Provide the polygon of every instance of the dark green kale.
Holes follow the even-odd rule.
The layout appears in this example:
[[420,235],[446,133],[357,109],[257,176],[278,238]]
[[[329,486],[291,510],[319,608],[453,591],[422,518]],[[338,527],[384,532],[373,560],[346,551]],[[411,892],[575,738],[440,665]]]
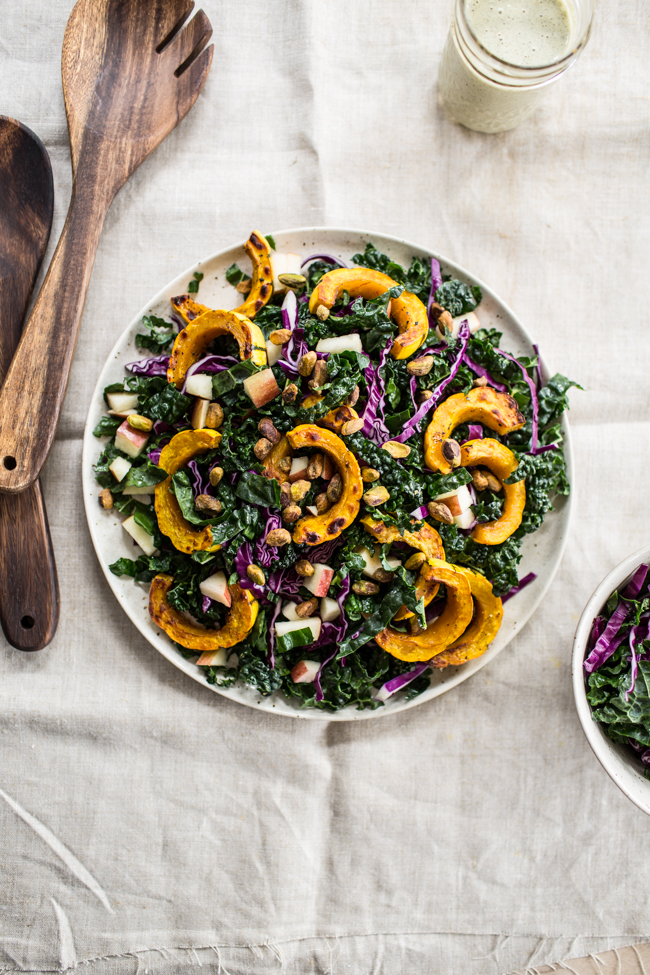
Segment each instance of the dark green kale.
[[135,340],[136,347],[145,348],[151,351],[154,356],[160,354],[168,349],[176,337],[176,332],[172,324],[161,318],[152,315],[143,317],[142,324],[149,329],[149,334],[136,334]]
[[436,291],[435,300],[455,318],[461,315],[474,311],[482,299],[482,293],[480,287],[476,285],[470,286],[456,279],[452,279],[443,283]]
[[363,464],[380,472],[380,480],[390,493],[391,509],[395,508],[405,514],[422,504],[424,500],[424,476],[417,477],[413,470],[395,460],[390,454],[360,434],[360,432],[344,438],[351,450]]
[[483,545],[474,541],[471,536],[463,534],[456,525],[437,524],[436,527],[442,539],[447,561],[453,564],[463,565],[485,576],[492,581],[495,595],[503,595],[519,582],[517,568],[521,559],[521,539],[512,536],[499,545]]
[[187,290],[189,294],[197,294],[199,290],[199,286],[204,277],[204,274],[200,272],[194,272],[192,280],[189,282]]
[[192,399],[178,391],[173,384],[165,384],[163,389],[149,397],[140,408],[143,414],[153,420],[160,420],[172,425],[188,413],[192,403]]

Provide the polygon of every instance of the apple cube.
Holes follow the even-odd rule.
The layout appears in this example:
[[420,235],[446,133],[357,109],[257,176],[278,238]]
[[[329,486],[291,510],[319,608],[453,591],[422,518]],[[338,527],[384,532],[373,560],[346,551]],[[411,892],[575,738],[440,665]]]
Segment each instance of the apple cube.
[[316,347],[316,352],[329,353],[340,353],[346,351],[363,352],[363,348],[360,336],[356,333],[344,335],[319,340]]
[[210,401],[206,399],[202,399],[196,398],[190,416],[192,427],[196,430],[205,428]]
[[444,503],[449,509],[452,515],[455,517],[459,516],[469,508],[472,503],[472,498],[467,485],[463,485],[454,491],[444,493],[436,497],[434,501]]
[[293,667],[290,673],[291,678],[294,683],[313,683],[320,669],[321,664],[317,661],[307,660],[301,660]]
[[318,510],[316,506],[312,505],[306,505],[306,510],[315,517],[318,515]]
[[[357,554],[361,555],[365,562],[365,566],[362,573],[373,580],[376,576],[377,572],[385,569],[378,554],[378,547],[372,554],[366,547],[361,547],[356,550]],[[386,563],[391,566],[390,571],[395,571],[401,564],[400,560],[392,558],[387,558]]]
[[113,414],[125,416],[133,412],[137,412],[138,394],[121,392],[107,393],[106,397],[110,410]]
[[300,457],[293,457],[291,461],[291,468],[288,476],[288,480],[293,483],[294,481],[305,478],[310,459],[307,455]]
[[277,345],[269,341],[265,342],[268,365],[271,366],[275,365],[281,357],[283,346],[281,345]]
[[471,508],[469,508],[457,516],[454,516],[454,522],[459,528],[466,529],[472,527],[475,521],[475,515]]
[[246,393],[255,407],[260,408],[278,396],[281,392],[271,368],[267,368],[248,377],[243,384]]
[[271,258],[271,262],[274,276],[273,281],[274,293],[286,292],[287,288],[279,280],[279,275],[288,273],[295,274],[301,274],[301,256],[290,253],[280,253],[274,252]]
[[323,454],[323,468],[321,476],[323,480],[330,481],[336,471],[336,469],[333,459],[327,454]]
[[311,617],[301,620],[276,622],[275,627],[277,637],[281,637],[288,633],[297,631],[304,629],[311,631],[311,638],[307,643],[312,643],[319,639],[321,627],[321,621],[319,617]]
[[284,601],[282,607],[281,611],[283,616],[288,620],[294,622],[300,618],[296,614],[296,603],[289,601]]
[[136,523],[133,514],[123,522],[122,526],[133,539],[140,547],[147,556],[152,556],[157,550],[154,544],[153,538],[143,527]]
[[116,457],[110,465],[109,469],[118,482],[122,481],[132,466],[131,462],[122,457]]
[[136,430],[129,425],[126,419],[117,430],[115,436],[115,447],[133,459],[137,458],[142,452],[146,446],[149,434],[143,431]]
[[190,395],[211,401],[212,395],[212,375],[197,373],[187,379],[185,387],[185,392]]
[[199,588],[202,594],[228,607],[231,607],[231,596],[224,571],[218,571],[200,583]]
[[225,648],[218,648],[217,650],[211,651],[204,651],[196,662],[200,666],[226,666],[228,661],[228,650]]
[[303,585],[315,596],[320,598],[326,596],[335,573],[335,570],[324,564],[314,563],[314,574],[310,577],[305,579]]
[[329,597],[322,597],[320,604],[320,615],[323,622],[330,622],[336,619],[340,616],[341,612],[340,606],[336,600]]
[[153,486],[130,486],[126,485],[123,490],[123,495],[137,496],[140,497],[152,494],[155,489]]

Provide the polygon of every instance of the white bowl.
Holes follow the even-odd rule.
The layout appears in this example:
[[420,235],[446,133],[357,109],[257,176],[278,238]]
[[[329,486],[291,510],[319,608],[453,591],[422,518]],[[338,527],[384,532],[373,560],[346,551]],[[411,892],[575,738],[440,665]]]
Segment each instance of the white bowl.
[[639,564],[650,561],[650,549],[646,546],[631,555],[616,566],[603,580],[596,589],[585,607],[577,627],[573,647],[572,671],[574,695],[578,714],[582,727],[591,748],[606,772],[627,797],[645,813],[650,815],[650,780],[644,777],[642,765],[632,749],[615,742],[605,734],[600,723],[592,719],[590,705],[587,699],[583,664],[593,621],[605,605],[612,592],[620,588],[630,577]]

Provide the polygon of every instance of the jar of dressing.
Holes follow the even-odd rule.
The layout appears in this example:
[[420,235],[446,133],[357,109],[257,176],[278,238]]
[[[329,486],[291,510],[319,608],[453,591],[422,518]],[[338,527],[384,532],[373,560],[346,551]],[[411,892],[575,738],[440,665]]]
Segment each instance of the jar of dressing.
[[441,100],[451,115],[466,127],[486,133],[494,133],[514,128],[531,114],[549,88],[578,57],[588,40],[593,16],[593,0],[455,0],[452,21],[440,64],[438,82]]

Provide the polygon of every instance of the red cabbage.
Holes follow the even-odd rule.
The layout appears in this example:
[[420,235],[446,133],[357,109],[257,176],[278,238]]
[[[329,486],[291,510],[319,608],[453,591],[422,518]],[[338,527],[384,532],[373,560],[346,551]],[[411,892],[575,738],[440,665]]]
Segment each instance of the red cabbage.
[[423,673],[430,665],[430,661],[423,661],[416,664],[412,670],[386,682],[374,696],[374,699],[378,701],[384,701],[398,691],[401,690]]
[[538,364],[536,368],[536,386],[538,393],[542,386],[541,369],[539,348],[537,344],[533,344],[533,349],[538,359]]
[[435,325],[435,320],[432,321],[431,313],[431,309],[435,299],[435,294],[442,284],[442,280],[440,264],[438,260],[432,257],[431,260],[431,287],[427,305],[427,310],[430,326]]
[[538,401],[536,388],[526,369],[515,357],[500,349],[496,349],[497,353],[515,363],[519,368],[530,390],[532,406],[532,422],[531,445],[530,454],[535,455],[538,451],[537,447],[538,429]]
[[210,597],[203,595],[202,598],[202,610],[205,614],[208,612],[212,604],[212,601]]
[[427,517],[428,511],[426,505],[422,505],[409,513],[410,517],[421,520]]
[[530,572],[505,594],[501,597],[502,603],[505,603],[524,588],[534,581],[537,577],[536,573]]
[[493,379],[489,372],[482,366],[476,363],[466,354],[462,357],[466,365],[479,376],[486,378],[491,386],[495,389],[502,392],[507,392],[507,387]]
[[630,611],[630,605],[621,601],[610,618],[604,631],[598,639],[593,649],[584,663],[584,669],[589,673],[595,671],[607,660],[622,641],[623,637],[616,644],[614,640]]
[[148,452],[147,456],[151,463],[157,465],[159,464],[160,455],[162,451],[162,446],[159,446]]
[[365,368],[364,373],[368,389],[368,397],[366,406],[360,417],[365,421],[361,432],[363,436],[380,445],[392,438],[385,424],[384,417],[384,394],[383,383],[379,374],[380,370],[384,367],[393,342],[391,337],[381,354],[377,369],[371,363]]
[[649,565],[642,563],[635,571],[628,585],[622,594],[625,599],[636,599],[644,584],[648,571]]
[[479,439],[483,439],[483,427],[479,424],[468,424],[468,440],[463,442],[466,443],[473,440]]
[[205,494],[209,493],[210,482],[208,477],[203,475],[199,469],[196,460],[192,458],[186,466],[191,486],[194,494],[194,498],[201,494]]
[[412,418],[408,420],[401,434],[392,438],[403,443],[417,432],[420,422],[426,414],[438,404],[445,390],[453,381],[460,367],[470,335],[469,325],[465,319],[460,326],[458,336],[461,346],[460,350],[451,368],[450,375],[437,386],[430,398],[422,403]]
[[317,546],[310,550],[310,560],[312,563],[320,563],[327,564],[329,560],[338,547],[343,544],[344,540],[343,535],[337,538],[329,541]]
[[283,327],[293,331],[297,324],[298,320],[297,300],[294,291],[288,290],[283,301],[281,308],[283,323]]
[[321,260],[331,264],[340,266],[342,269],[351,266],[341,259],[328,254],[315,254],[311,255],[304,260],[301,265],[301,268],[306,266],[309,263],[316,260]]
[[297,326],[298,319],[297,300],[294,292],[288,290],[282,305],[282,311],[283,327],[289,329],[292,333],[291,339],[282,348],[281,358],[278,362],[286,373],[287,370],[285,363],[287,364],[294,376],[297,375],[298,361],[309,350],[304,338],[304,329]]
[[126,364],[126,369],[137,375],[142,375],[150,377],[158,377],[162,376],[166,377],[170,357],[166,354],[153,357]]
[[228,369],[240,360],[232,356],[228,356],[208,355],[190,366],[187,370],[181,392],[185,393],[187,381],[190,377],[196,373],[217,373]]

